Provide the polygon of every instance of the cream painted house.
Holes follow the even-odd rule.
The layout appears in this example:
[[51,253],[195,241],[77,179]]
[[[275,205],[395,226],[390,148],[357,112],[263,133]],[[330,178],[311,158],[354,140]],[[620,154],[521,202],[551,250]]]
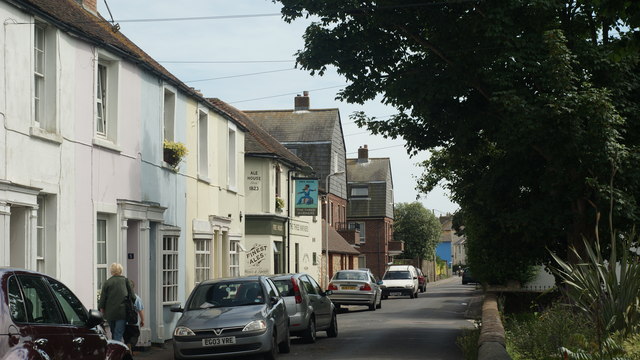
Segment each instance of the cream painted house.
[[247,129],[245,144],[245,175],[243,185],[246,196],[245,251],[243,255],[245,275],[266,275],[271,274],[305,272],[319,280],[322,249],[320,216],[295,216],[294,206],[295,192],[294,179],[314,177],[310,166],[295,155],[239,110],[214,98],[213,103],[244,125]]
[[187,207],[186,213],[189,220],[186,231],[186,285],[185,289],[187,296],[196,284],[210,278],[237,276],[242,275],[244,263],[241,259],[243,249],[245,193],[243,181],[244,175],[244,151],[245,131],[244,126],[207,101],[206,103],[192,102],[186,108],[189,119],[186,130],[186,144],[189,151],[186,161],[189,165],[186,171]]

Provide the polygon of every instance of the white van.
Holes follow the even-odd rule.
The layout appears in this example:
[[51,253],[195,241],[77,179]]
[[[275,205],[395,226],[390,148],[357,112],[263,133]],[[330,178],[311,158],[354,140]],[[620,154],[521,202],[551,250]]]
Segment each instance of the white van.
[[413,265],[390,265],[386,271],[382,279],[382,295],[384,300],[389,296],[398,296],[407,295],[411,298],[418,298],[419,285],[418,276],[416,269]]

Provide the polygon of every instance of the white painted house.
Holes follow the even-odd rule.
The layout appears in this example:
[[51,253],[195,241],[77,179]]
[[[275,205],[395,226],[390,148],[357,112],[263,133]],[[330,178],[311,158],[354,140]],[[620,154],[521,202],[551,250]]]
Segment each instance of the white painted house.
[[[0,39],[0,266],[12,266],[42,271],[61,280],[75,292],[87,307],[95,308],[102,282],[109,277],[107,268],[111,262],[123,263],[127,276],[138,284],[136,291],[145,302],[147,318],[140,338],[141,346],[170,339],[177,316],[168,309],[173,304],[183,302],[194,284],[194,274],[203,269],[197,259],[210,257],[207,277],[222,276],[236,263],[241,272],[238,252],[245,233],[241,219],[244,208],[243,166],[244,127],[167,71],[96,13],[95,0],[14,0],[0,2],[0,17],[4,24]],[[165,139],[186,143],[190,155],[176,168],[163,161],[163,143]],[[209,248],[199,248],[199,240],[210,236]]]

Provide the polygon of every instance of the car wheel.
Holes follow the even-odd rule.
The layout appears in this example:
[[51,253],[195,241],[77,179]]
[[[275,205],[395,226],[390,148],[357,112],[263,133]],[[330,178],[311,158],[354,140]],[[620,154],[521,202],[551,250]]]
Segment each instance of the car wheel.
[[315,320],[313,316],[309,319],[309,324],[306,330],[304,331],[303,336],[305,342],[310,343],[315,343],[316,339],[316,333]]
[[267,360],[274,360],[277,358],[278,352],[277,335],[275,331],[276,330],[273,331],[271,349],[266,353],[264,355],[264,359]]
[[409,295],[410,299],[413,299],[414,297],[414,292],[412,291]]
[[382,295],[382,299],[381,297],[382,300],[387,300],[388,299],[388,295]]
[[285,340],[278,345],[278,349],[280,353],[290,353],[291,350],[290,333],[288,330],[286,333]]
[[337,337],[338,333],[337,315],[334,313],[332,317],[331,323],[329,328],[326,331],[328,337]]
[[376,309],[381,309],[382,305],[382,298],[380,298],[380,300],[376,306]]
[[376,309],[376,307],[375,298],[373,303],[368,305],[370,311],[375,311]]

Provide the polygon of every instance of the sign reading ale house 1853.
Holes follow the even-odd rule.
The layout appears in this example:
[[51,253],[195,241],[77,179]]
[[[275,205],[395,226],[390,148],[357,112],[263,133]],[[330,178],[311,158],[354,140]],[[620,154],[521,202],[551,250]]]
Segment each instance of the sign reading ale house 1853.
[[302,178],[294,178],[295,190],[295,216],[317,216],[318,212],[318,179]]

